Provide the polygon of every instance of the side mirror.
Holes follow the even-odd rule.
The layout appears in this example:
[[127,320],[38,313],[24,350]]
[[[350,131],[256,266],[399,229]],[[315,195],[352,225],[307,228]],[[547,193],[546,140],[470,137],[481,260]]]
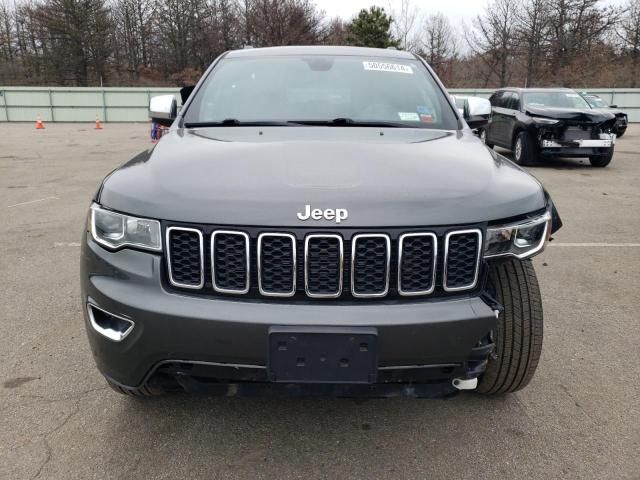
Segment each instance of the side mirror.
[[464,118],[470,128],[475,129],[481,128],[487,125],[491,114],[491,104],[488,99],[477,97],[465,97],[464,102]]
[[156,96],[151,98],[149,106],[149,117],[155,122],[164,126],[171,126],[177,115],[177,102],[174,95],[162,95],[160,96]]

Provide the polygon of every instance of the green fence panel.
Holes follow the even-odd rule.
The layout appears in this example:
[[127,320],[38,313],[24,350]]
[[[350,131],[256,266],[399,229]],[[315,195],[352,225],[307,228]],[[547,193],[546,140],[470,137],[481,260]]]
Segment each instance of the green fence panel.
[[[89,87],[0,87],[0,122],[13,121],[35,122],[39,113],[45,122],[95,122],[96,115],[103,122],[148,122],[148,100],[155,95],[175,94],[180,106],[179,88],[147,87],[107,87],[103,88]],[[609,102],[617,105],[628,113],[630,122],[640,122],[640,89],[618,89],[596,88],[588,91],[599,95]],[[491,89],[449,89],[450,94],[477,96],[488,98],[495,90]]]

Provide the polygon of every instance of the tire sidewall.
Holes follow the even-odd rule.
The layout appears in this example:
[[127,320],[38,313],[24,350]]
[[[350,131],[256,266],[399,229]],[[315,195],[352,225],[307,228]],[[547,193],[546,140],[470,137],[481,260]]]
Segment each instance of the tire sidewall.
[[515,163],[522,165],[522,159],[524,146],[523,138],[524,134],[521,131],[516,138],[514,143],[513,154]]

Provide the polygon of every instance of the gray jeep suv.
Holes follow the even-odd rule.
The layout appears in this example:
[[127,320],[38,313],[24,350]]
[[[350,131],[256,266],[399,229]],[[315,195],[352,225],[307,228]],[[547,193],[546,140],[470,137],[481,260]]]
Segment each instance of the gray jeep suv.
[[99,370],[118,393],[149,396],[172,390],[203,391],[225,394],[312,394],[354,396],[432,396],[473,389],[490,394],[516,391],[528,383],[536,369],[542,346],[543,315],[537,280],[530,260],[562,224],[547,193],[534,177],[484,145],[469,129],[483,127],[491,108],[486,100],[468,98],[460,113],[432,70],[421,58],[401,51],[343,47],[283,47],[226,52],[213,62],[178,113],[173,96],[152,98],[150,117],[171,128],[155,147],[138,155],[105,177],[91,204],[81,252],[82,301],[89,341]]

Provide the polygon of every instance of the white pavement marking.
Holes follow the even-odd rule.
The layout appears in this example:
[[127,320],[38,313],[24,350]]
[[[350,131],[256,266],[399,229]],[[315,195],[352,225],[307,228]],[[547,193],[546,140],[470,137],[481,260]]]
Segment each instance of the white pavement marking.
[[24,205],[41,202],[49,200],[57,200],[58,198],[59,197],[57,197],[53,196],[40,199],[24,202],[19,203],[7,206],[7,208],[10,208],[18,206]]
[[81,245],[80,243],[76,242],[71,242],[67,243],[63,242],[55,242],[54,245],[54,247],[80,247]]
[[562,243],[550,242],[548,245],[552,247],[640,247],[640,243],[587,243]]

